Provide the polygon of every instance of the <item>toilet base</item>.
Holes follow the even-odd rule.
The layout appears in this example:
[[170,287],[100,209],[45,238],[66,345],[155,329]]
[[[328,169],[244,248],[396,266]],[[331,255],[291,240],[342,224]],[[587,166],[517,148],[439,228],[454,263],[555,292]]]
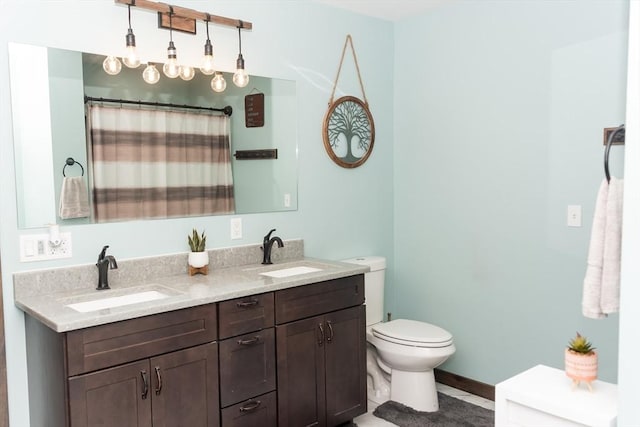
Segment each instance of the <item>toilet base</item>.
[[391,400],[410,407],[418,411],[427,412],[434,412],[439,409],[438,398],[435,382],[434,371],[432,370],[420,372],[409,372],[392,369],[391,378]]

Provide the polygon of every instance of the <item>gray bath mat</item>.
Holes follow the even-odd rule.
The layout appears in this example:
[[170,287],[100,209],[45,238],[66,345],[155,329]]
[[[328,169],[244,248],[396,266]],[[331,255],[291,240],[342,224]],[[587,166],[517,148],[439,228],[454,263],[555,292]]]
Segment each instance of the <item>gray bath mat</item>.
[[494,427],[494,411],[463,401],[438,392],[439,404],[439,410],[436,412],[420,412],[399,403],[392,401],[388,401],[379,406],[375,409],[373,414],[378,417],[393,423],[401,427]]

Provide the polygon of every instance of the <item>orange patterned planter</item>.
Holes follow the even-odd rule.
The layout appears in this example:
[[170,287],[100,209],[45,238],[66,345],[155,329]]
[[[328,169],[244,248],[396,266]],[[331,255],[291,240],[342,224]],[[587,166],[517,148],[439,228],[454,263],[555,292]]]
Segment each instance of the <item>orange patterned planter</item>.
[[567,376],[573,380],[573,388],[581,382],[585,382],[590,391],[592,391],[591,382],[597,379],[597,369],[598,361],[597,354],[594,350],[591,354],[583,354],[574,352],[568,349],[565,349],[565,371]]

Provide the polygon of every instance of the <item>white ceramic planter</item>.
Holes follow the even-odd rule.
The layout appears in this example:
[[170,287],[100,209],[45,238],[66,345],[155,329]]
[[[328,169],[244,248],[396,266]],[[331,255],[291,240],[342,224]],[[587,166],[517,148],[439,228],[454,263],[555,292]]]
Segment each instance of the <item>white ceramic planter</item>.
[[188,255],[188,262],[191,267],[197,268],[201,268],[208,265],[209,261],[208,252],[204,251],[205,252],[190,252]]

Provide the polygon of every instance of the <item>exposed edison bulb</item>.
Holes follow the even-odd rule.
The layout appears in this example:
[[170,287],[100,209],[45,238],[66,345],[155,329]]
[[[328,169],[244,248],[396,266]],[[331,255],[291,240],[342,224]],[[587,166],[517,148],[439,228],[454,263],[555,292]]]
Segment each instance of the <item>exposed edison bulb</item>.
[[244,87],[248,85],[249,81],[249,77],[245,70],[243,69],[237,69],[233,76],[233,81],[236,86],[240,87]]
[[126,36],[126,48],[124,56],[122,58],[123,63],[130,68],[137,68],[141,62],[136,50],[135,37],[131,28],[130,28]]
[[210,40],[207,39],[204,50],[204,54],[201,61],[200,71],[206,75],[211,75],[215,72],[213,60],[213,47]]
[[176,78],[180,73],[180,67],[177,63],[177,51],[173,41],[170,41],[168,49],[167,48],[168,53],[168,57],[167,61],[163,66],[163,71],[166,76],[170,78]]
[[203,74],[208,75],[212,75],[215,71],[214,67],[213,56],[209,55],[205,55],[202,59],[200,70]]
[[122,65],[120,61],[117,57],[113,56],[107,56],[103,62],[103,68],[106,73],[110,75],[117,75],[121,71]]
[[223,76],[221,72],[215,72],[215,74],[212,80],[211,81],[211,87],[213,91],[218,92],[223,92],[226,88],[226,81]]
[[188,81],[194,78],[195,74],[195,69],[190,66],[186,66],[182,65],[184,66],[180,66],[180,70],[179,75],[180,73],[180,78],[186,81]]
[[244,68],[244,59],[240,53],[237,60],[237,69],[233,76],[233,81],[236,86],[241,87],[246,87],[249,82],[249,77]]
[[148,63],[147,67],[145,69],[142,74],[145,82],[150,84],[154,84],[158,82],[160,78],[160,74],[156,67],[154,63]]
[[166,76],[170,78],[177,78],[180,73],[180,67],[177,63],[175,59],[169,59],[163,66],[163,71]]
[[127,46],[125,54],[122,58],[122,62],[129,68],[136,68],[140,65],[141,61],[137,54],[135,46]]

